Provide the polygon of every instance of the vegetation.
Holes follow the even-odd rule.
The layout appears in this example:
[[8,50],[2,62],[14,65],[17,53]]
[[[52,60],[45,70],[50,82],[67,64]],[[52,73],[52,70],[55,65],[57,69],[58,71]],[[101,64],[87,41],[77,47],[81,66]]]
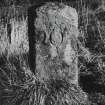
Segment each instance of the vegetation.
[[[79,73],[80,79],[80,83],[79,83],[82,88],[86,93],[85,94],[80,88],[80,87],[73,86],[70,84],[68,84],[68,81],[60,79],[50,80],[43,83],[37,79],[31,71],[29,65],[28,59],[28,55],[27,53],[19,55],[12,55],[8,58],[7,54],[6,53],[1,55],[0,60],[0,97],[0,104],[3,105],[33,105],[37,103],[37,105],[43,105],[44,102],[45,104],[46,105],[67,105],[86,104],[84,101],[86,101],[84,98],[81,102],[82,97],[87,93],[89,95],[87,95],[89,99],[87,103],[87,104],[91,105],[105,105],[105,52],[105,44],[104,39],[105,41],[105,36],[104,31],[105,27],[104,18],[103,14],[100,18],[100,14],[105,13],[104,8],[104,7],[99,0],[76,0],[73,2],[65,2],[69,5],[76,8],[78,12],[79,18],[79,27],[80,35],[77,42],[81,42],[82,46],[88,50],[89,54],[90,55],[85,55],[89,58],[87,61],[83,55],[79,54],[79,65],[80,75]],[[18,0],[12,1],[14,0],[1,0],[0,2],[1,6],[3,6],[0,11],[0,17],[2,21],[1,20],[1,24],[4,18],[8,17],[9,19],[16,16],[19,21],[19,15],[21,18],[24,14],[25,17],[27,17],[27,7],[25,8],[21,7],[24,5],[31,5],[35,1],[31,0],[32,1],[26,0]],[[19,10],[18,11],[17,15],[13,15],[13,16],[10,15],[12,10],[14,10],[13,4],[15,6],[15,10]],[[78,52],[81,51],[80,43]],[[36,94],[38,94],[38,97],[35,97]],[[98,9],[101,7],[103,9]],[[9,9],[10,7],[9,12],[8,11],[8,7]],[[0,27],[3,27],[2,24]],[[1,34],[2,30],[0,30]],[[59,87],[58,83],[60,83]],[[7,21],[9,21],[8,18]],[[67,94],[70,93],[70,95]],[[65,94],[64,96],[62,95]],[[39,100],[42,99],[41,101]]]

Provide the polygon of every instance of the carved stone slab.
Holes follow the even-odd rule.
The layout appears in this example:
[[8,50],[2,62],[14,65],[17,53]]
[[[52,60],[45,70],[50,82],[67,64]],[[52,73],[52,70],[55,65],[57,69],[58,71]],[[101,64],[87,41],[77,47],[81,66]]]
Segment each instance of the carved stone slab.
[[71,82],[69,83],[78,84],[78,60],[76,55],[77,53],[77,40],[76,42],[78,35],[78,17],[77,13],[75,9],[65,5],[61,4],[51,3],[49,3],[36,9],[37,16],[35,20],[35,26],[36,44],[36,74],[41,80],[45,79],[54,78],[65,78],[69,80]]

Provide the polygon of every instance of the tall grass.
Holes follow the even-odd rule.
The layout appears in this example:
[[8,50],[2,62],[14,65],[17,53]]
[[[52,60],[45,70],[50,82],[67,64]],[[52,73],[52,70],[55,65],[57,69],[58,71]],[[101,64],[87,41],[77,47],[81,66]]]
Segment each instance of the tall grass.
[[[61,78],[57,79],[58,78],[52,79],[51,78],[47,81],[39,81],[39,80],[31,71],[29,65],[28,58],[28,54],[26,53],[28,50],[27,28],[27,18],[21,17],[23,18],[18,18],[25,13],[21,11],[21,7],[18,12],[17,9],[10,10],[12,11],[16,10],[16,14],[14,15],[12,13],[8,13],[8,8],[4,8],[6,9],[1,9],[0,16],[2,16],[0,28],[0,52],[2,56],[1,55],[0,62],[0,96],[1,94],[0,101],[0,105],[85,105],[87,100],[86,95],[80,88],[80,87],[70,84],[67,80]],[[92,18],[88,16],[91,14],[94,15],[94,11],[91,10],[82,2],[83,0],[77,3],[79,8],[78,7],[79,23],[79,28],[80,32],[81,32],[79,37],[83,40],[82,41],[78,40],[80,42],[79,46],[82,50],[82,54],[80,53],[77,57],[81,56],[90,59],[87,61],[91,62],[96,60],[98,63],[99,70],[104,71],[102,63],[99,59],[104,56],[102,53],[97,54],[91,53],[87,47],[86,49],[85,43],[86,45],[87,31],[87,26],[92,23],[90,22]],[[2,18],[7,17],[10,19],[3,19],[10,23],[11,21],[12,27],[12,32],[11,37],[12,35],[12,40],[11,45],[8,41],[7,32],[7,26],[3,23],[5,23]],[[97,22],[99,23],[97,27],[98,27],[100,35],[100,39],[104,42],[104,32],[102,36],[102,30],[101,32],[102,27],[104,30],[104,26],[101,27],[100,23],[102,22],[98,21]],[[23,52],[25,53],[23,55],[22,51]],[[14,20],[15,15],[16,17]],[[6,56],[9,55],[9,57]],[[9,16],[7,15],[10,14]],[[86,71],[85,74],[87,73]]]
[[[1,25],[0,32],[0,53],[2,56],[2,53],[7,53],[7,55],[11,54],[12,53],[16,54],[28,52],[29,49],[28,44],[28,33],[27,29],[28,31],[27,22],[27,18],[24,18],[24,17],[20,20],[22,21],[17,20],[14,18],[11,19],[9,23],[11,26],[11,32],[10,36],[8,36],[7,29],[8,27],[7,26],[8,22],[5,26],[2,22],[1,24],[0,27]],[[9,37],[12,37],[10,38],[11,40],[11,44],[9,41]]]
[[71,84],[66,80],[61,78],[57,79],[57,78],[50,79],[46,81],[39,81],[31,71],[27,63],[28,63],[26,58],[28,57],[28,54],[25,55],[13,56],[12,57],[8,59],[4,56],[5,57],[1,58],[2,62],[2,67],[0,64],[0,95],[1,93],[0,101],[1,105],[85,105],[87,100],[87,96],[86,95],[78,86]]

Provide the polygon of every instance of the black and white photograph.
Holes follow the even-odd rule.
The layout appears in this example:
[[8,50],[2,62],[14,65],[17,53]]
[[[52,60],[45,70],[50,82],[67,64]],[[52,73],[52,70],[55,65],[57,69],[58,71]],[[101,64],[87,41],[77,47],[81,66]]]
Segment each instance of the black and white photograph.
[[105,105],[105,0],[0,0],[0,105]]

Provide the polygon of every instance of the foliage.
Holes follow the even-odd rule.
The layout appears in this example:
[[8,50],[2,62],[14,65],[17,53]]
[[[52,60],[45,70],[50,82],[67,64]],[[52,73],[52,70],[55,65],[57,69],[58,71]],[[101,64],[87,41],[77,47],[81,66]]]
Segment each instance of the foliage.
[[79,87],[69,83],[68,81],[61,78],[62,79],[56,79],[58,78],[52,79],[50,79],[46,81],[39,81],[35,76],[30,70],[27,59],[28,58],[28,54],[24,54],[24,55],[15,56],[11,56],[11,57],[7,59],[6,56],[2,56],[1,60],[2,60],[1,64],[0,65],[0,95],[1,95],[0,99],[1,105],[85,105],[87,100],[87,97],[85,93]]
[[[30,70],[30,69],[27,62],[25,65],[21,63],[24,62],[23,58],[19,57],[20,56],[16,57],[12,56],[9,60],[4,56],[2,54],[2,58],[0,58],[0,95],[3,95],[0,98],[1,105],[20,105],[31,105],[35,104],[35,100],[39,100],[38,102],[42,105],[44,99],[46,103],[46,105],[53,105],[69,105],[72,99],[72,101],[79,104],[80,100],[81,97],[78,97],[77,93],[81,96],[80,92],[79,88],[75,89],[73,88],[76,87],[77,86],[73,86],[66,81],[61,79],[62,80],[56,80],[58,79],[48,81],[43,83],[40,81],[36,79],[36,78]],[[105,36],[104,32],[105,24],[98,16],[101,14],[99,12],[97,16],[95,13],[95,9],[96,10],[100,4],[100,2],[98,2],[96,7],[94,7],[94,1],[92,5],[91,0],[86,0],[86,3],[82,0],[77,0],[76,6],[69,3],[67,4],[71,5],[77,9],[79,17],[79,25],[80,35],[77,42],[81,42],[82,48],[84,52],[88,52],[88,54],[84,57],[85,56],[79,54],[79,61],[80,79],[82,75],[85,75],[85,77],[90,76],[95,76],[96,80],[92,82],[95,82],[95,84],[100,84],[105,88],[105,77],[105,65],[104,56],[105,43],[104,45]],[[88,94],[91,105],[98,105],[102,104],[104,105],[105,95],[105,94],[101,92],[100,94],[93,93],[93,95],[89,94]],[[8,0],[6,1],[2,1],[3,6],[8,6],[13,4],[18,5],[23,5],[25,2],[27,5],[27,2],[23,0],[18,2]],[[68,97],[64,98],[63,94],[66,94],[67,92],[67,96]],[[0,13],[7,14],[7,12],[2,11]],[[87,60],[83,58],[85,58],[85,57],[90,59]],[[65,99],[61,101],[62,97]],[[60,83],[60,86],[58,86],[58,83]],[[43,101],[40,101],[41,97]],[[22,10],[19,10],[19,14],[20,12]],[[87,81],[84,80],[86,84]],[[79,90],[77,92],[76,94],[76,90]],[[35,96],[37,93],[37,98]],[[65,101],[66,99],[70,101]],[[85,88],[82,85],[83,89]],[[71,90],[72,88],[75,90]],[[28,102],[25,100],[29,100]],[[5,9],[8,10],[8,9],[9,8]],[[4,102],[1,101],[4,100]],[[82,82],[81,80],[80,83]]]

